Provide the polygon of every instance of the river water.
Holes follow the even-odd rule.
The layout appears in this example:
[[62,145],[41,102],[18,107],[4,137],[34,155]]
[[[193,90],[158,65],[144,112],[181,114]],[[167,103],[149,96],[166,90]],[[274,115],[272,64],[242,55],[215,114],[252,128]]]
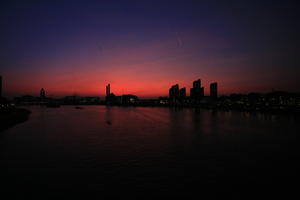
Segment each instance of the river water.
[[300,132],[300,123],[299,117],[279,115],[261,114],[252,114],[240,112],[219,112],[207,110],[136,107],[121,107],[87,106],[82,109],[76,109],[72,106],[64,106],[60,108],[33,107],[27,107],[32,113],[29,120],[5,131],[0,134],[0,151],[2,192],[9,193],[12,197],[23,198],[41,198],[66,196],[83,197],[90,195],[101,197],[105,196],[118,197],[184,197],[209,195],[211,197],[228,195],[232,198],[239,198],[251,195],[255,198],[262,194],[268,196],[272,193],[274,196],[295,194],[298,188],[294,181],[298,181],[297,173],[299,166],[299,145],[297,136]]

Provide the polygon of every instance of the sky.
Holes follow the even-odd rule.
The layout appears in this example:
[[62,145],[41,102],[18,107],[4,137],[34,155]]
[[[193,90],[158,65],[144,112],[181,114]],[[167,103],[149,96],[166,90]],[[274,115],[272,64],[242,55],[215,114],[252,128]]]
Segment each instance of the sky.
[[294,92],[300,92],[299,39],[299,21],[300,5],[294,1],[190,1],[186,0],[182,1],[94,1],[34,0],[20,1],[12,0],[0,2],[0,74],[3,78],[3,90],[4,96],[10,97],[28,94],[39,95],[40,88],[45,88],[47,96],[56,97],[69,95],[104,96],[106,84],[111,83],[111,91],[117,95],[126,94],[134,94],[142,98],[167,96],[170,86],[177,83],[182,87],[187,87],[188,94],[193,81],[200,78],[205,89],[205,94],[209,95],[209,83],[218,82],[219,94],[258,92],[269,92],[273,89]]

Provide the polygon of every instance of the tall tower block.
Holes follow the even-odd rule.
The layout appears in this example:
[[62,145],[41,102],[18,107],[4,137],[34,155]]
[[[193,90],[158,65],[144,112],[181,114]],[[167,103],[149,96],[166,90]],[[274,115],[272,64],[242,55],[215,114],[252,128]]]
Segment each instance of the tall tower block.
[[218,96],[218,86],[217,82],[213,82],[215,83],[211,83],[210,86],[210,97],[214,99],[216,99]]
[[109,83],[106,87],[106,95],[107,97],[110,96],[110,85]]

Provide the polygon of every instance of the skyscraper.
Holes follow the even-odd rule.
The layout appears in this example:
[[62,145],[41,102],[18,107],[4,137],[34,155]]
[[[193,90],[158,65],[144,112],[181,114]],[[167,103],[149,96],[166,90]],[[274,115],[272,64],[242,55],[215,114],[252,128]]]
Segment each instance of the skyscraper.
[[179,91],[179,95],[180,99],[184,99],[186,96],[186,88],[181,88]]
[[210,97],[214,99],[216,99],[218,97],[218,93],[217,89],[218,85],[217,82],[213,82],[215,83],[211,83],[210,86]]
[[199,78],[197,81],[196,79],[193,83],[193,88],[201,88],[201,81]]
[[200,98],[204,97],[204,87],[201,87],[200,89],[199,96]]
[[204,87],[201,87],[201,81],[199,78],[197,81],[196,79],[193,83],[193,88],[191,88],[190,92],[190,96],[193,102],[194,100],[194,103],[198,103],[204,95]]
[[172,103],[176,103],[178,101],[179,97],[179,85],[177,84],[175,85],[173,85],[169,90],[169,94],[170,102]]
[[110,85],[109,83],[106,87],[106,97],[110,96]]
[[194,96],[194,88],[190,88],[190,96],[193,100]]

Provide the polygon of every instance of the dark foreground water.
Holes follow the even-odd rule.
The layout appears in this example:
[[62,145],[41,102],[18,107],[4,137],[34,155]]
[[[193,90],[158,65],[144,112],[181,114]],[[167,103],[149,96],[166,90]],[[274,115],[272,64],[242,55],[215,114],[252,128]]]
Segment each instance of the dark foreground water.
[[205,110],[157,108],[127,108],[121,107],[87,106],[80,110],[70,106],[58,108],[51,108],[29,107],[32,112],[29,120],[10,129],[0,133],[1,191],[14,197],[21,199],[28,197],[39,199],[64,197],[68,198],[93,196],[130,197],[188,197],[193,196],[202,197],[206,196],[222,198],[228,196],[239,198],[252,197],[257,198],[275,196],[289,197],[298,194],[299,178],[297,174],[299,167],[299,145],[297,137],[300,132],[300,119],[295,117],[233,112],[216,112]]

